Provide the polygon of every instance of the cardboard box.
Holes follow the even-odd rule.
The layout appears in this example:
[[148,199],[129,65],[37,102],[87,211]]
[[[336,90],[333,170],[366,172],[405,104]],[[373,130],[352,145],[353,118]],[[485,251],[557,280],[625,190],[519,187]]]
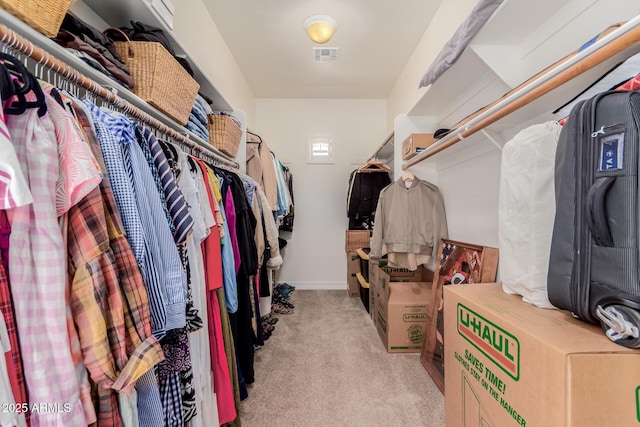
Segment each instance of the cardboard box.
[[387,351],[395,353],[421,352],[428,311],[428,302],[430,297],[432,282],[389,282],[388,287],[388,298],[384,299],[378,294],[377,301],[376,328]]
[[575,319],[566,311],[542,309],[523,302],[520,296],[504,294],[500,284],[476,284],[444,287],[445,313],[445,407],[447,427],[477,426],[498,427],[521,426],[561,426],[568,427],[635,426],[640,424],[640,351],[625,348],[609,341],[599,326]]
[[387,301],[389,297],[389,284],[393,282],[432,282],[434,273],[420,265],[415,271],[412,271],[407,269],[384,266],[377,269],[376,274],[377,286],[380,298]]
[[409,160],[423,150],[433,144],[437,141],[433,136],[433,134],[422,134],[414,133],[405,139],[402,144],[402,160]]
[[360,258],[356,252],[347,252],[347,285],[348,283],[347,291],[349,296],[360,296],[360,285],[357,278],[357,273],[360,273]]
[[372,320],[375,324],[376,313],[377,307],[377,295],[378,291],[377,282],[377,276],[378,264],[374,262],[370,262],[369,265],[369,312]]

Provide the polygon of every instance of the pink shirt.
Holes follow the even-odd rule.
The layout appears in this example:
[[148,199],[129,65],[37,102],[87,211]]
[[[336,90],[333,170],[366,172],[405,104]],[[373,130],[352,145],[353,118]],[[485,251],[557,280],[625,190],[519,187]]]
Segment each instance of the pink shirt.
[[[70,349],[70,343],[67,328],[67,310],[65,301],[66,271],[67,262],[62,233],[58,223],[59,213],[67,210],[77,194],[86,191],[90,186],[84,186],[83,179],[75,179],[81,174],[61,172],[59,164],[72,160],[64,145],[77,143],[76,137],[65,121],[53,123],[51,116],[56,117],[55,107],[40,119],[35,109],[29,109],[21,115],[6,117],[8,130],[21,167],[33,197],[33,205],[16,207],[7,211],[12,230],[9,250],[10,276],[29,398],[31,404],[50,404],[49,410],[32,412],[32,427],[87,426],[80,393],[80,389]],[[58,153],[58,137],[63,149]]]

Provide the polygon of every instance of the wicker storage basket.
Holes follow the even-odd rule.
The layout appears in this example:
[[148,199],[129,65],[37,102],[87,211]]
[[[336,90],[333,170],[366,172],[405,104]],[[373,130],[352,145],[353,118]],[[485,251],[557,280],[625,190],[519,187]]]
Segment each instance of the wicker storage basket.
[[0,0],[0,7],[15,16],[41,33],[48,37],[55,37],[58,33],[60,27],[72,0]]
[[210,143],[216,148],[226,154],[234,158],[236,156],[242,135],[242,130],[234,120],[233,118],[228,115],[222,114],[210,114],[207,116],[208,122],[208,127],[210,138]]
[[354,252],[361,248],[370,248],[370,239],[371,235],[370,231],[366,230],[346,230],[345,243],[345,250],[348,252]]
[[125,33],[118,29],[110,28],[104,32],[116,31],[128,40],[124,41],[113,41],[117,51],[129,69],[134,82],[133,92],[138,96],[182,125],[186,125],[192,110],[200,86],[161,44],[156,42],[129,41]]

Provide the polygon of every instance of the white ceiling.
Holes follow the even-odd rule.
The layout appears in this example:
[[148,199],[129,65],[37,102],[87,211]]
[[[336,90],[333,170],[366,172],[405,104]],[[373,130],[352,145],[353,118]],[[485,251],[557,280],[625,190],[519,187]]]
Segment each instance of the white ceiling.
[[[442,0],[234,0],[203,0],[247,80],[256,98],[387,98],[391,90]],[[338,26],[333,38],[324,45],[313,44],[304,31],[303,23],[306,18],[317,14],[328,14],[337,20]],[[313,47],[339,47],[338,62],[318,63],[313,60]]]

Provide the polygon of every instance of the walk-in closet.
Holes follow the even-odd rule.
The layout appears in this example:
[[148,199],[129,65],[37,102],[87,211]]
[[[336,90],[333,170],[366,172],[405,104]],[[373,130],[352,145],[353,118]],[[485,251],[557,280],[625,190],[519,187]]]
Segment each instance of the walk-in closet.
[[400,2],[165,0],[0,0],[0,349],[0,427],[383,427],[640,426],[640,162],[640,2],[633,0],[538,0],[408,0]]

